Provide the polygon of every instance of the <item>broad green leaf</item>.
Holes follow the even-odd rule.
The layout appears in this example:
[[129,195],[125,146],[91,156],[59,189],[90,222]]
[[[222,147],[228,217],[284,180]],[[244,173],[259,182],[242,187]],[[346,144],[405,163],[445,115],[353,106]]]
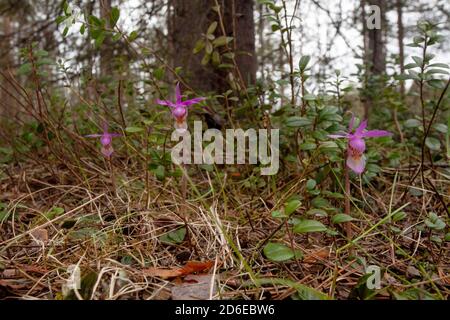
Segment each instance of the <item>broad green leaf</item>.
[[143,128],[139,127],[128,127],[124,130],[128,133],[136,133],[143,132],[144,130]]
[[332,221],[334,224],[338,224],[352,221],[355,219],[349,215],[345,214],[336,214],[336,215],[332,217]]
[[326,226],[321,223],[321,222],[314,220],[301,220],[301,221],[297,223],[294,227],[293,231],[297,233],[303,233],[318,232],[322,232],[327,230]]
[[431,212],[428,217],[424,222],[430,228],[436,230],[441,230],[445,228],[446,226],[445,222],[440,218],[433,212]]
[[173,243],[178,244],[183,242],[185,238],[186,234],[187,231],[185,227],[183,227],[178,229],[167,233],[161,236],[160,239],[163,242],[169,243]]
[[294,116],[286,119],[285,124],[288,127],[294,128],[303,127],[307,126],[312,124],[312,123],[311,119],[303,117]]
[[327,217],[328,215],[326,211],[322,209],[313,208],[313,209],[308,210],[306,214],[309,215],[313,215],[317,217]]
[[205,41],[202,39],[201,39],[197,41],[194,47],[193,52],[195,54],[196,54],[202,51],[205,47]]
[[309,179],[306,184],[306,189],[308,190],[312,190],[316,187],[317,183],[316,180],[312,179]]
[[289,216],[290,215],[293,213],[300,207],[301,203],[299,200],[293,200],[286,204],[285,209],[285,214]]
[[221,36],[217,38],[213,41],[214,48],[215,47],[223,46],[225,45],[229,43],[229,42],[233,40],[233,38],[231,37]]
[[409,119],[405,121],[404,126],[407,128],[414,128],[418,127],[422,125],[420,121],[416,119]]
[[270,242],[264,247],[263,251],[265,256],[269,259],[276,262],[280,262],[292,259],[295,255],[292,249],[284,245],[285,244],[275,243]]
[[218,25],[219,24],[215,21],[211,23],[207,30],[207,35],[212,34],[214,33]]
[[425,141],[426,146],[431,150],[436,151],[440,150],[441,146],[441,145],[440,141],[436,138],[432,137],[427,137]]
[[302,71],[304,71],[306,68],[311,58],[309,55],[304,55],[306,56],[302,56],[299,62],[299,69]]
[[111,28],[114,28],[116,25],[119,19],[120,15],[120,11],[117,7],[113,7],[111,10],[110,23]]

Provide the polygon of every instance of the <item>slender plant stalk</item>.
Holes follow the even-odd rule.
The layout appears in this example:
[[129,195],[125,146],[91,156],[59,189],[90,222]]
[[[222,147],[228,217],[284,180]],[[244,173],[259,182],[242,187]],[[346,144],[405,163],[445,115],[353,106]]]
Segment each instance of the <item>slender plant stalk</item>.
[[108,159],[108,161],[110,172],[110,176],[111,178],[113,191],[116,196],[118,196],[117,189],[117,187],[115,179],[115,174],[114,169],[111,158],[110,156]]
[[[345,212],[347,215],[351,215],[351,203],[350,205],[351,189],[350,183],[349,172],[348,168],[344,163],[345,188]],[[346,222],[344,226],[347,238],[351,240],[353,236],[351,226],[351,222]]]

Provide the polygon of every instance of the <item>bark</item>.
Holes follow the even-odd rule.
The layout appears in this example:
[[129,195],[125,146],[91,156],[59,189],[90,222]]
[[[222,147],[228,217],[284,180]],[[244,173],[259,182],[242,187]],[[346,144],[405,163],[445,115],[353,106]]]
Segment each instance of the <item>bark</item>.
[[376,5],[380,7],[381,11],[381,29],[368,29],[368,39],[369,43],[368,46],[369,54],[370,72],[374,75],[378,75],[383,74],[386,70],[386,53],[384,40],[383,33],[384,28],[385,30],[386,18],[385,14],[386,12],[386,0],[370,0],[367,2],[371,5]]
[[[384,29],[386,31],[386,13],[387,5],[386,0],[361,0],[363,23],[364,49],[365,78],[365,93],[363,98],[364,108],[364,118],[368,119],[370,111],[373,107],[375,98],[377,98],[376,93],[380,89],[382,82],[382,76],[386,71],[386,60],[385,37]],[[381,12],[381,29],[376,28],[370,29],[367,26],[365,7],[366,4],[371,5],[375,5],[379,7]]]
[[[405,69],[404,68],[404,34],[403,13],[403,1],[401,0],[397,0],[396,2],[397,16],[398,37],[399,55],[399,62],[401,74],[404,74]],[[400,84],[400,92],[402,100],[405,98],[405,86],[403,80]]]
[[12,22],[10,16],[4,15],[2,19],[3,28],[3,32],[5,36],[5,40],[2,44],[2,47],[0,59],[3,71],[7,78],[1,78],[2,89],[0,89],[0,96],[1,100],[0,111],[0,115],[8,117],[13,116],[15,107],[13,100],[9,94],[13,94],[13,88],[9,81],[8,81],[13,73],[13,68],[14,62],[11,41],[12,43]]
[[[183,75],[194,90],[206,91],[224,92],[229,89],[226,79],[226,71],[220,70],[209,64],[205,66],[200,63],[204,53],[194,54],[193,49],[196,43],[207,30],[209,25],[214,21],[219,22],[219,15],[211,8],[216,5],[214,0],[195,0],[191,1],[179,0],[171,0],[172,10],[169,20],[169,31],[171,47],[172,64],[183,68]],[[255,82],[256,76],[255,31],[252,0],[228,0],[219,2],[222,10],[225,30],[226,35],[234,37],[234,42],[229,44],[236,54],[236,61],[243,79],[247,85]],[[219,24],[215,33],[216,37],[224,35]]]
[[[111,43],[111,39],[108,35],[104,41],[100,49],[100,76],[103,78],[112,76],[113,66],[113,59],[114,55],[112,41]],[[101,17],[106,20],[106,27],[109,28],[111,27],[109,21],[110,14],[112,6],[111,0],[100,0],[100,9]]]

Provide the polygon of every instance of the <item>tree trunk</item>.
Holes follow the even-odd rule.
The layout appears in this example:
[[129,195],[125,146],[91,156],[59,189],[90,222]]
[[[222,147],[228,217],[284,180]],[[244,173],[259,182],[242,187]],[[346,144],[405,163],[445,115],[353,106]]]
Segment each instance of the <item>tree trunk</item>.
[[[113,69],[113,47],[110,36],[107,36],[104,41],[100,49],[100,74],[101,78],[106,78],[111,76]],[[106,20],[106,27],[109,28],[111,27],[109,21],[112,5],[112,0],[100,0],[100,9],[101,17]]]
[[[374,101],[378,97],[377,93],[382,87],[382,76],[386,70],[386,54],[384,36],[384,31],[386,28],[386,11],[387,7],[386,0],[361,0],[363,23],[364,51],[365,77],[365,94],[363,95],[364,111],[364,118],[369,120],[369,114],[374,105]],[[367,14],[365,11],[365,7],[366,3],[372,6],[378,6],[380,9],[380,22],[381,26],[379,29],[375,28],[368,28]]]
[[[183,75],[194,90],[206,91],[213,91],[217,93],[222,93],[228,90],[229,86],[226,80],[227,71],[213,67],[210,62],[206,65],[200,64],[205,51],[194,55],[193,50],[197,41],[203,37],[212,22],[217,21],[218,25],[214,34],[217,37],[222,36],[223,32],[217,12],[212,9],[215,5],[215,0],[194,0],[190,1],[180,0],[172,0],[172,13],[169,19],[169,31],[171,46],[172,65],[176,67],[181,66],[183,70]],[[253,0],[228,0],[219,2],[223,16],[223,22],[226,35],[234,37],[234,41],[229,44],[230,48],[235,52],[237,64],[245,84],[254,84],[256,77],[255,30],[253,12]]]
[[368,46],[370,61],[370,70],[371,74],[375,75],[379,75],[385,73],[386,69],[386,54],[383,33],[383,29],[385,29],[386,17],[385,15],[386,11],[386,4],[385,0],[369,0],[369,4],[379,6],[381,10],[381,29],[369,29],[368,32],[369,46]]
[[[404,68],[404,34],[403,13],[403,1],[401,0],[397,0],[396,2],[397,16],[398,36],[399,56],[399,60],[400,70],[401,74],[404,74],[405,69]],[[404,100],[405,96],[405,86],[403,81],[401,81],[400,84],[400,92],[402,100]]]
[[2,68],[6,78],[1,79],[2,89],[0,89],[0,96],[1,100],[0,111],[0,115],[10,118],[14,113],[15,106],[12,99],[9,94],[13,94],[13,86],[7,81],[10,79],[13,72],[13,66],[14,62],[12,54],[13,49],[11,44],[12,40],[12,23],[11,19],[9,15],[4,15],[2,19],[3,25],[3,32],[5,36],[5,40],[2,45],[3,49],[0,57]]

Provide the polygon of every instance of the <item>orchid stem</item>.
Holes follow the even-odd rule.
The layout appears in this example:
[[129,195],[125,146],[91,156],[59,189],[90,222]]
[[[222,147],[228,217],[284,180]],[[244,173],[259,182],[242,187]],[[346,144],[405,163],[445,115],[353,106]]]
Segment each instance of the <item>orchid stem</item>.
[[[350,203],[351,191],[349,175],[349,171],[348,166],[344,165],[345,186],[345,212],[346,214],[351,216],[351,205]],[[347,222],[346,221],[344,229],[345,228],[346,235],[349,240],[351,240],[353,236],[351,226],[351,222]]]
[[116,196],[118,195],[117,192],[117,188],[115,178],[114,168],[113,167],[111,157],[109,157],[108,160],[109,165],[110,169],[110,173],[111,177],[113,191]]

